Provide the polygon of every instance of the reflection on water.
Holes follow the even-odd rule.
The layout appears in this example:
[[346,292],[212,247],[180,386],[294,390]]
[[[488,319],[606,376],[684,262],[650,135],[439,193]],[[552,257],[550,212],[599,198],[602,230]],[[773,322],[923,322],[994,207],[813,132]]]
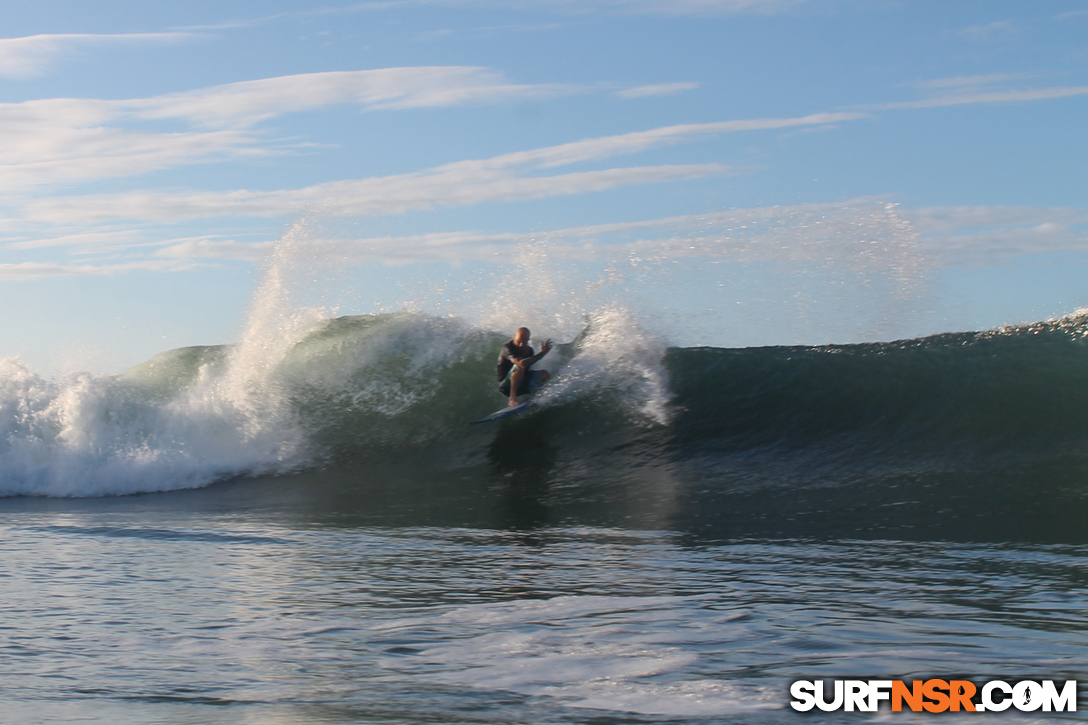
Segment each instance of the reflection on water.
[[1033,469],[981,467],[977,470],[901,470],[889,465],[852,469],[825,452],[782,452],[776,458],[720,455],[709,462],[671,458],[668,443],[636,441],[643,456],[633,463],[629,438],[595,437],[592,455],[580,450],[578,437],[555,434],[564,423],[540,414],[500,430],[473,458],[459,457],[437,447],[427,456],[381,457],[360,453],[325,469],[279,477],[239,478],[202,489],[92,499],[0,498],[0,513],[145,513],[165,517],[226,513],[292,527],[334,526],[455,527],[526,531],[555,526],[582,526],[677,532],[690,541],[706,543],[752,539],[882,539],[992,543],[1010,542],[1088,544],[1088,497],[1082,496],[1083,480],[1081,464],[1040,461]]
[[1085,547],[881,541],[760,541],[708,544],[675,533],[582,527],[508,531],[462,528],[409,528],[332,525],[328,517],[302,528],[270,514],[142,511],[136,504],[124,510],[2,513],[5,642],[0,684],[19,722],[54,722],[79,715],[113,723],[508,722],[782,722],[796,718],[785,706],[788,683],[797,678],[942,676],[1075,679],[1088,665],[1088,572]]

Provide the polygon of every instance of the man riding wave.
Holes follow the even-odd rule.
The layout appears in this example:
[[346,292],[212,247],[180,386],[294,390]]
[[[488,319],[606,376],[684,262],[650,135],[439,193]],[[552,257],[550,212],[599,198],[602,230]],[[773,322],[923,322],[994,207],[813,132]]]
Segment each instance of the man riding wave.
[[500,393],[509,397],[508,407],[518,406],[517,396],[534,393],[551,377],[547,370],[531,370],[532,366],[546,355],[552,348],[552,342],[550,338],[544,342],[540,353],[534,354],[533,348],[527,344],[532,336],[529,328],[521,327],[517,331],[513,339],[505,344],[500,351],[497,367],[497,375]]

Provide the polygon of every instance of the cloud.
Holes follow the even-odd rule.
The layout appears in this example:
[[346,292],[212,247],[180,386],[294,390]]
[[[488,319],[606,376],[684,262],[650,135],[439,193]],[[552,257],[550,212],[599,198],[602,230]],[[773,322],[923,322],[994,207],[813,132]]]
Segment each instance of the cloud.
[[[840,202],[746,209],[520,233],[442,232],[402,236],[314,239],[314,252],[339,264],[390,264],[488,262],[508,258],[514,249],[540,249],[555,259],[632,263],[702,258],[734,263],[772,262],[815,267],[828,264],[885,273],[909,288],[935,266],[979,266],[1000,264],[1015,256],[1088,252],[1088,211],[1069,208],[1005,207],[933,207],[911,210],[870,197]],[[169,254],[177,257],[252,260],[260,247],[234,244],[221,246],[188,245]]]
[[542,99],[582,91],[582,87],[559,84],[512,84],[496,71],[481,67],[433,66],[313,73],[233,83],[186,93],[166,95],[144,100],[126,102],[126,110],[134,116],[144,120],[181,119],[206,127],[221,128],[247,127],[276,116],[336,104],[355,104],[366,110],[384,110],[448,106],[516,99]]
[[96,230],[55,236],[11,241],[5,245],[9,250],[22,251],[65,248],[70,256],[87,258],[93,255],[109,255],[114,258],[139,256],[153,248],[152,257],[177,259],[208,258],[257,260],[262,257],[271,242],[240,242],[233,240],[223,240],[217,235],[206,235],[167,239],[161,238],[154,229],[125,229],[101,228]]
[[641,86],[623,90],[616,92],[617,96],[630,99],[657,96],[670,95],[698,88],[700,84],[693,82],[678,82],[666,84],[650,85]]
[[909,210],[870,197],[840,202],[746,209],[522,233],[485,234],[469,231],[402,236],[321,240],[316,244],[332,258],[358,264],[378,262],[389,264],[484,261],[508,257],[513,248],[537,245],[555,259],[638,262],[684,258],[710,258],[736,263],[769,262],[808,265],[832,264],[885,269],[894,277],[908,282],[936,265],[993,265],[1015,256],[1062,253],[1088,253],[1088,211],[1066,208],[1003,207],[937,207]]
[[117,264],[99,265],[88,264],[73,265],[45,262],[0,263],[0,281],[31,281],[46,278],[81,276],[109,276],[140,271],[181,271],[191,269],[197,266],[190,262],[147,260]]
[[335,8],[307,11],[306,14],[392,9],[415,5],[441,5],[459,7],[494,7],[527,10],[541,10],[562,13],[612,12],[616,13],[701,16],[718,16],[740,14],[776,14],[807,4],[811,0],[383,0],[359,3],[345,8]]
[[[256,133],[252,127],[279,115],[339,104],[351,104],[368,111],[459,105],[517,99],[539,99],[588,90],[579,86],[548,84],[512,84],[500,74],[482,67],[457,67],[400,68],[306,74],[234,83],[183,93],[128,100],[50,99],[0,104],[0,191],[24,191],[44,184],[67,184],[136,175],[179,166],[294,152],[302,143],[272,140]],[[541,162],[541,168],[615,154],[613,147],[628,147],[627,153],[698,134],[822,124],[864,117],[857,113],[819,114],[795,119],[760,119],[709,124],[693,124],[576,143],[521,155],[523,162],[532,162],[532,154],[548,153],[554,160]],[[138,123],[175,121],[192,126],[168,132],[138,131]],[[679,83],[630,89],[629,93],[644,95],[682,90],[695,84]],[[516,154],[497,163],[520,163]]]
[[[701,257],[741,263],[758,262],[859,265],[874,269],[883,265],[905,280],[937,265],[975,266],[1000,264],[1015,256],[1088,252],[1088,211],[1071,208],[988,206],[933,207],[911,210],[870,197],[830,203],[746,209],[527,232],[484,233],[475,231],[452,231],[400,236],[314,239],[314,253],[340,264],[380,263],[393,265],[442,262],[490,261],[508,256],[513,248],[536,245],[556,258],[591,261],[660,260]],[[69,245],[78,254],[127,251],[132,260],[122,264],[76,265],[41,263],[8,264],[0,268],[0,280],[189,269],[202,260],[256,262],[274,246],[270,241],[246,242],[209,235],[147,243],[152,234],[103,230],[14,245],[22,249]]]
[[252,217],[276,217],[312,212],[334,216],[380,215],[491,202],[521,201],[606,190],[620,186],[698,178],[731,171],[728,167],[713,164],[630,167],[538,177],[518,176],[505,169],[473,169],[467,165],[455,164],[423,172],[351,181],[330,182],[294,190],[267,191],[197,192],[181,194],[165,194],[148,192],[44,198],[26,203],[29,218],[57,223],[93,223],[120,219],[175,220],[229,216]]
[[[931,263],[911,226],[898,215],[895,206],[869,198],[838,203],[759,208],[509,235],[451,234],[345,240],[319,240],[317,249],[338,264],[390,264],[483,262],[489,269],[497,263],[525,258],[596,263],[606,272],[601,281],[625,278],[630,282],[647,270],[674,270],[681,285],[687,270],[717,268],[711,265],[773,264],[840,280],[847,279],[897,295],[911,295],[924,282]],[[561,276],[560,268],[550,264],[549,269]]]
[[929,250],[933,257],[948,265],[985,265],[1002,263],[1012,257],[1043,254],[1088,252],[1088,230],[1080,227],[1088,226],[1088,213],[1082,210],[1067,208],[961,206],[926,208],[904,212],[904,217],[910,221],[921,235],[920,240]]
[[597,0],[589,4],[604,8],[614,8],[632,12],[671,15],[684,15],[707,16],[754,13],[759,14],[770,14],[779,13],[804,4],[808,0]]
[[928,108],[952,106],[957,105],[1019,103],[1070,97],[1088,94],[1088,86],[1075,86],[1071,87],[1054,87],[1038,89],[993,91],[943,95],[915,101],[897,102],[867,106],[860,106],[858,110],[883,110]]
[[[1063,253],[1088,253],[1088,211],[1069,208],[1005,207],[935,207],[907,210],[871,197],[840,202],[746,209],[528,232],[485,233],[474,231],[452,231],[400,236],[352,238],[323,237],[312,240],[314,255],[338,264],[390,264],[489,262],[507,258],[514,249],[541,249],[553,258],[638,265],[688,258],[706,258],[731,263],[771,262],[818,268],[828,265],[887,277],[908,290],[935,266],[1000,264],[1015,256]],[[205,236],[155,243],[159,248],[149,254],[130,247],[137,256],[123,263],[95,264],[28,263],[0,265],[0,280],[26,280],[46,277],[180,271],[223,260],[253,262],[265,257],[273,242],[248,242]],[[79,250],[91,239],[72,238]]]
[[1004,263],[1015,257],[1061,254],[1088,254],[1088,231],[1073,229],[1059,225],[1041,224],[1031,227],[994,229],[968,234],[947,236],[936,239],[926,240],[933,256],[946,266],[987,266]]
[[967,27],[959,31],[959,35],[973,39],[987,39],[1000,34],[1006,34],[1017,30],[1016,25],[1010,20],[1004,20]]
[[954,207],[931,207],[914,210],[905,213],[921,234],[937,234],[983,227],[1006,226],[1029,226],[1047,223],[1069,225],[1088,223],[1088,213],[1078,209],[1062,207],[978,206],[958,206]]
[[273,242],[257,242],[249,243],[232,240],[222,241],[216,241],[206,238],[195,240],[190,240],[168,246],[156,251],[154,256],[159,257],[182,259],[213,259],[228,260],[257,261],[265,257],[273,245]]
[[[800,264],[862,259],[905,261],[917,236],[909,224],[904,224],[895,206],[865,197],[844,202],[746,209],[520,233],[441,232],[415,235],[356,238],[320,238],[312,241],[315,255],[342,263],[363,264],[375,262],[394,265],[417,263],[483,261],[507,258],[514,248],[529,247],[543,249],[554,259],[598,261],[641,261],[704,257],[737,262],[772,261]],[[186,256],[220,258],[249,259],[252,251],[236,246],[222,248],[194,246],[185,247]]]
[[418,172],[365,179],[329,182],[293,190],[165,193],[151,191],[44,198],[28,201],[24,207],[27,218],[55,223],[84,223],[123,219],[181,220],[221,216],[260,216],[269,217],[314,212],[335,216],[388,214],[491,202],[508,202],[600,191],[626,185],[655,183],[738,172],[720,164],[669,165],[614,168],[541,176],[534,173],[578,163],[627,155],[700,136],[743,131],[811,126],[865,118],[865,113],[827,113],[794,118],[768,118],[670,126],[645,131],[596,138],[482,159],[456,162]]
[[[550,97],[579,90],[570,86],[512,84],[493,71],[472,67],[418,67],[305,74],[229,84],[183,93],[131,100],[49,99],[0,104],[0,190],[22,190],[36,185],[121,177],[184,165],[287,152],[299,145],[265,140],[251,132],[254,125],[280,115],[336,104],[352,104],[369,111],[457,105],[517,99]],[[197,127],[168,132],[133,130],[133,124],[173,120]]]
[[[184,165],[226,160],[248,156],[266,156],[277,152],[274,148],[262,148],[258,140],[248,135],[234,131],[159,133],[142,133],[101,126],[64,125],[63,118],[54,116],[49,121],[35,127],[19,128],[17,124],[6,125],[6,132],[0,140],[0,191],[24,191],[33,186],[71,183],[136,175]],[[0,107],[0,125],[9,115]]]
[[42,75],[59,59],[73,53],[81,47],[104,44],[177,42],[195,37],[192,33],[171,32],[166,33],[116,34],[44,34],[15,38],[0,38],[0,77],[24,79]]
[[546,168],[584,161],[602,159],[622,154],[630,154],[667,144],[680,142],[694,136],[819,125],[870,118],[866,113],[821,113],[801,117],[749,119],[697,124],[681,124],[644,131],[589,139],[530,151],[507,154],[489,160],[458,163],[498,167],[530,165]]
[[85,232],[10,242],[6,247],[16,250],[26,250],[61,247],[74,248],[88,248],[97,251],[111,250],[122,247],[126,247],[143,242],[143,238],[138,230],[105,230],[101,231]]
[[919,87],[940,90],[953,89],[961,91],[965,88],[976,88],[995,85],[1008,82],[1038,77],[1038,74],[1024,73],[1016,73],[1012,74],[998,74],[950,77],[917,82],[913,84]]
[[859,106],[858,110],[882,110],[943,107],[958,105],[1020,103],[1069,97],[1088,94],[1088,86],[1060,86],[1044,88],[1015,88],[1010,86],[1013,82],[1040,77],[1037,73],[1000,73],[949,77],[919,81],[909,84],[924,90],[934,92],[932,96],[918,100]]
[[[840,202],[746,209],[527,232],[446,231],[412,235],[354,238],[320,237],[312,240],[314,257],[341,264],[390,264],[489,262],[508,258],[514,249],[543,249],[551,258],[637,265],[691,258],[736,263],[783,263],[817,270],[827,265],[885,277],[908,291],[935,266],[975,266],[1000,264],[1015,256],[1066,253],[1088,254],[1088,211],[1068,208],[984,206],[934,207],[910,210],[869,197]],[[39,245],[19,244],[28,249],[66,244],[82,255],[99,243],[105,245],[96,251],[128,250],[128,259],[101,264],[74,264],[35,262],[0,264],[0,280],[25,280],[51,277],[182,271],[225,260],[256,262],[274,246],[271,241],[245,242],[210,235],[145,243],[138,235],[103,230],[54,238]]]

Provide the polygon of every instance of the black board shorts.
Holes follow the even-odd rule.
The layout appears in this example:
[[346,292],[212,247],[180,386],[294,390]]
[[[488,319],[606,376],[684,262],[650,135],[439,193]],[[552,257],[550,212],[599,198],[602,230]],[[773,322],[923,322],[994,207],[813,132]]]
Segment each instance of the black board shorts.
[[[524,395],[535,393],[542,386],[542,371],[538,370],[530,370],[527,375],[523,376],[516,395]],[[510,396],[510,383],[514,368],[512,367],[504,379],[499,385],[499,391],[505,396]]]

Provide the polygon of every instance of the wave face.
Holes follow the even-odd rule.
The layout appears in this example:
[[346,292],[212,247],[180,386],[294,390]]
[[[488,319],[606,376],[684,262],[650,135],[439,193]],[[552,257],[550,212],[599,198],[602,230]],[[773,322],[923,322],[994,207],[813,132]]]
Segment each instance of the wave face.
[[1082,384],[1088,374],[1088,317],[1073,317],[1026,326],[976,333],[944,334],[920,339],[840,346],[670,350],[669,369],[675,382],[674,403],[682,411],[673,425],[677,436],[700,453],[756,450],[842,452],[850,457],[894,459],[898,456],[945,466],[987,465],[998,459],[1011,461],[1080,448],[1088,429],[1088,389]]
[[73,375],[45,381],[14,360],[0,362],[0,495],[83,497],[194,488],[227,478],[314,470],[401,471],[402,477],[520,481],[540,493],[550,519],[674,527],[721,536],[932,535],[1081,540],[1088,467],[1088,317],[1081,315],[1021,327],[861,345],[734,349],[669,347],[641,331],[622,309],[602,309],[583,332],[541,363],[555,373],[535,412],[486,427],[466,424],[502,406],[492,375],[497,350],[507,337],[458,320],[405,312],[331,319],[298,318],[255,349],[252,342],[168,351],[120,376]]
[[[76,373],[56,380],[43,380],[13,358],[0,362],[0,418],[4,440],[0,448],[0,495],[98,496],[196,487],[231,476],[282,473],[325,465],[361,452],[373,455],[425,446],[468,443],[467,421],[485,415],[503,404],[494,384],[494,359],[505,338],[451,319],[408,313],[312,320],[292,338],[279,330],[254,353],[250,344],[185,348],[166,352],[118,377]],[[567,374],[539,398],[546,407],[621,382],[620,398],[634,405],[634,412],[649,421],[664,422],[666,394],[660,363],[665,348],[656,341],[616,328],[628,322],[623,315],[606,311],[598,316],[598,326],[581,337],[566,365]],[[622,355],[607,350],[626,339]]]
[[671,447],[690,481],[698,478],[704,485],[688,507],[689,526],[737,535],[938,537],[980,540],[1086,541],[1088,474],[1088,318],[1081,314],[1062,319],[983,332],[939,335],[920,339],[844,346],[669,350],[669,369],[673,382]]

